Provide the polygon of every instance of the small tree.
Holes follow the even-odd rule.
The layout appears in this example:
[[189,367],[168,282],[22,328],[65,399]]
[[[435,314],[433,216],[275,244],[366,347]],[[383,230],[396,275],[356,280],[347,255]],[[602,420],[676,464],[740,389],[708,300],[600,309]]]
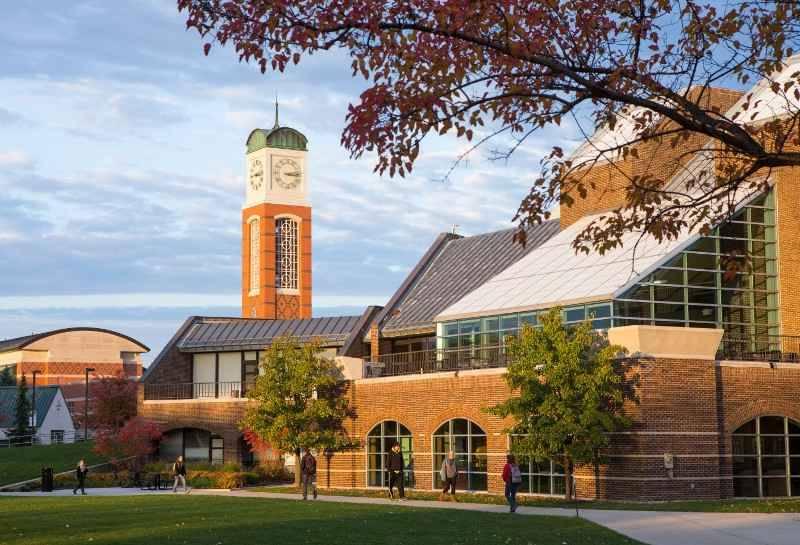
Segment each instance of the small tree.
[[11,366],[6,366],[0,373],[0,386],[12,386],[16,385],[16,380]]
[[26,378],[23,373],[17,387],[17,397],[15,405],[14,427],[12,431],[13,443],[20,444],[25,442],[25,438],[31,434],[30,419],[32,412],[32,408],[31,401],[28,397],[28,391]]
[[110,460],[114,468],[120,460],[135,457],[134,466],[139,459],[154,452],[157,443],[161,437],[161,430],[157,424],[141,417],[133,417],[125,422],[117,431],[106,428],[99,431],[95,439],[93,451]]
[[615,356],[624,351],[622,347],[610,345],[604,336],[594,331],[589,321],[573,326],[563,325],[560,309],[556,308],[540,317],[542,327],[536,328],[527,325],[521,330],[518,338],[510,340],[508,345],[509,363],[506,380],[510,387],[519,394],[490,409],[490,413],[503,417],[513,417],[515,422],[507,432],[513,436],[512,449],[515,453],[541,461],[562,459],[565,473],[567,499],[572,496],[571,475],[574,464],[598,462],[598,451],[609,443],[608,433],[629,426],[631,421],[621,412],[625,397],[624,380],[614,365]]
[[353,446],[343,427],[343,420],[351,414],[347,400],[339,395],[339,371],[335,363],[322,355],[320,345],[314,342],[302,344],[291,338],[282,338],[274,341],[261,357],[260,366],[261,371],[247,397],[255,403],[250,403],[240,427],[255,434],[281,452],[292,452],[295,456],[295,482],[300,483],[299,455],[302,448],[313,448],[317,450],[335,450]]
[[90,412],[92,425],[98,432],[104,430],[114,433],[122,428],[126,421],[135,416],[137,411],[137,383],[121,373],[115,376],[106,376],[92,384],[92,404]]

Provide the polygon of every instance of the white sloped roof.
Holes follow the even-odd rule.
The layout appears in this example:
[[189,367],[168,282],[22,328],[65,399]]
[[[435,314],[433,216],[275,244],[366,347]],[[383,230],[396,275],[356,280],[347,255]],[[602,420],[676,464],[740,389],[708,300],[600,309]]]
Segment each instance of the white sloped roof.
[[675,240],[659,242],[651,237],[642,238],[634,251],[640,233],[628,233],[623,236],[623,246],[610,250],[603,255],[596,253],[576,254],[572,242],[580,231],[600,214],[583,218],[558,234],[535,250],[446,309],[436,317],[436,321],[500,314],[547,308],[555,306],[609,300],[668,259],[673,254],[698,238],[687,231]]
[[[784,91],[784,84],[791,80],[798,80],[796,75],[800,70],[800,53],[786,59],[783,64],[783,68],[761,79],[736,102],[725,114],[730,120],[738,112],[736,122],[740,124],[755,124],[786,115],[796,115],[800,110],[800,100],[793,95],[796,88],[800,88],[798,83]],[[595,161],[601,163],[618,159],[617,153],[607,151],[631,142],[640,135],[641,130],[637,128],[635,118],[646,109],[639,107],[618,113],[617,122],[613,130],[605,126],[598,129],[569,155],[569,159],[575,165],[591,166]],[[779,85],[777,94],[772,87],[773,81]],[[660,116],[654,114],[653,123],[659,120]],[[744,112],[742,107],[749,102],[749,108]]]
[[[726,117],[731,118],[738,113],[736,121],[741,124],[757,123],[783,116],[796,114],[800,108],[800,101],[794,96],[795,89],[800,89],[800,84],[796,83],[784,91],[784,85],[789,81],[797,81],[797,74],[800,70],[800,53],[785,60],[783,69],[763,78],[739,99],[726,113]],[[777,94],[772,87],[772,83],[777,83],[779,87]],[[748,110],[743,111],[743,106],[749,102]]]

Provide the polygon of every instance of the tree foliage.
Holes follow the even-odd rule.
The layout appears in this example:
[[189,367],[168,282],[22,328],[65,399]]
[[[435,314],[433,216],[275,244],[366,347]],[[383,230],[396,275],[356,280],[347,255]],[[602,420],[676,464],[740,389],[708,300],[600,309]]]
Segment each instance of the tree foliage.
[[135,416],[137,412],[137,383],[121,373],[114,376],[104,376],[91,384],[91,400],[90,421],[93,427],[98,430],[105,430],[114,433],[122,428],[126,421]]
[[118,461],[133,457],[137,459],[153,453],[162,434],[159,425],[142,417],[134,416],[123,423],[119,429],[104,428],[98,431],[95,438],[94,451],[114,463]]
[[11,366],[5,366],[0,373],[0,386],[16,386],[16,379]]
[[15,403],[14,418],[14,426],[11,434],[15,438],[15,442],[27,442],[31,435],[30,420],[32,413],[32,404],[28,394],[28,390],[26,376],[23,374],[17,386],[17,395]]
[[301,448],[310,448],[320,451],[346,448],[354,446],[343,426],[345,420],[351,413],[347,399],[340,394],[340,373],[334,361],[323,356],[320,346],[315,342],[303,343],[291,338],[281,338],[275,340],[262,354],[259,366],[260,372],[253,388],[248,391],[247,396],[251,401],[241,424],[242,429],[256,435],[279,451],[298,454]]
[[[523,0],[178,0],[178,7],[186,13],[188,27],[200,32],[207,55],[214,44],[232,44],[243,62],[254,62],[264,71],[281,71],[310,55],[329,50],[342,49],[350,56],[352,73],[367,80],[358,102],[348,108],[342,143],[356,157],[368,152],[377,156],[376,171],[402,176],[411,171],[426,135],[452,133],[478,146],[490,141],[503,142],[494,155],[506,158],[539,129],[571,120],[586,134],[627,120],[631,128],[626,140],[590,146],[588,156],[575,161],[556,146],[543,160],[542,169],[516,215],[522,226],[547,219],[554,204],[570,204],[584,196],[594,183],[584,173],[601,160],[634,155],[641,144],[655,142],[690,146],[680,152],[682,163],[694,156],[709,155],[718,160],[717,167],[687,173],[682,187],[674,188],[657,173],[630,176],[623,209],[587,227],[573,242],[578,249],[603,251],[620,244],[623,233],[643,230],[659,239],[671,238],[687,227],[707,229],[731,215],[737,194],[761,192],[767,186],[765,177],[752,175],[778,167],[799,165],[800,71],[778,77],[777,72],[800,46],[800,2],[779,0],[729,2],[596,0],[535,1]],[[708,101],[712,86],[745,89],[764,77],[784,116],[750,123],[769,108],[765,102],[746,97],[736,112],[725,112]]]
[[561,309],[556,308],[540,317],[541,327],[535,328],[525,324],[517,339],[509,339],[508,350],[509,364],[505,378],[510,387],[519,394],[490,409],[491,413],[501,417],[512,417],[515,423],[506,431],[513,437],[512,448],[515,453],[541,461],[550,460],[562,460],[567,471],[567,495],[569,498],[570,470],[573,465],[598,461],[598,450],[608,445],[608,433],[629,426],[629,419],[621,412],[626,395],[622,375],[615,366],[615,357],[625,350],[620,346],[610,345],[602,334],[592,330],[589,321],[573,326],[562,324]]

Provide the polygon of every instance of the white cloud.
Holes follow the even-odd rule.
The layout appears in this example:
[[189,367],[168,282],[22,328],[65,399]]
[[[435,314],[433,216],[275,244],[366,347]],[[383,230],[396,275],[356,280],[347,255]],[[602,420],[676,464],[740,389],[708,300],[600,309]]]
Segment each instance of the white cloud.
[[26,152],[19,150],[10,150],[6,151],[0,151],[0,168],[17,169],[28,169],[34,167],[34,162],[31,156]]

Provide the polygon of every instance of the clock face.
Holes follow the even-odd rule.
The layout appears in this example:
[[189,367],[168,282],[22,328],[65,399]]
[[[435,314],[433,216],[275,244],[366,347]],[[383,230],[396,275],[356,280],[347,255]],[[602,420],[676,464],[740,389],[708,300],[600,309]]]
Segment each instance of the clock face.
[[250,164],[250,170],[249,181],[250,185],[253,190],[258,190],[262,187],[264,176],[264,170],[262,162],[257,159],[253,159]]
[[302,172],[299,164],[291,158],[281,158],[276,161],[273,166],[273,178],[277,185],[285,189],[295,189],[300,185],[302,178]]

